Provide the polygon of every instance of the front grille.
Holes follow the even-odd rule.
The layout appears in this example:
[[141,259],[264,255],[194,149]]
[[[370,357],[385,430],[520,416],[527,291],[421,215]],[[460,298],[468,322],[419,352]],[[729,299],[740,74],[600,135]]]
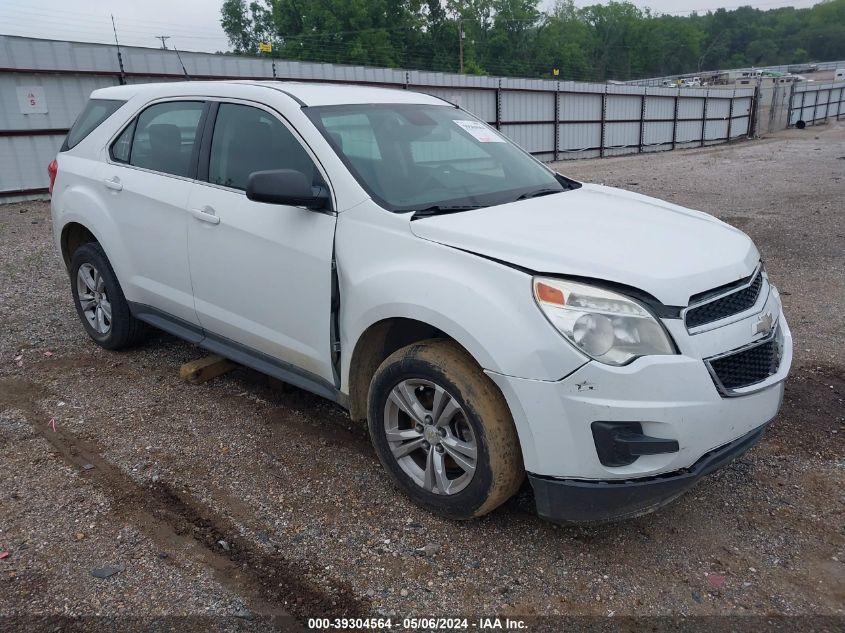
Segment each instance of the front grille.
[[709,361],[710,366],[716,378],[726,390],[732,390],[752,385],[763,381],[777,372],[780,361],[780,347],[777,340],[773,339],[767,342],[740,352]]
[[689,309],[686,313],[685,320],[687,328],[693,328],[722,319],[749,309],[755,305],[763,285],[763,277],[762,272],[758,271],[751,284],[741,289],[700,306]]

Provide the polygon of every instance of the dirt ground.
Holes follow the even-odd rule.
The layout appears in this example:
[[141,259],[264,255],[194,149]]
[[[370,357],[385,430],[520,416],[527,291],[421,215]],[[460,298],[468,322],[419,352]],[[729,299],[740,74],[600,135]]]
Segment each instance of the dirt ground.
[[[121,353],[104,352],[86,337],[71,304],[68,279],[53,250],[47,203],[0,205],[0,552],[9,552],[0,562],[0,628],[122,630],[157,622],[174,630],[290,630],[316,616],[601,616],[833,616],[831,631],[845,623],[845,310],[845,123],[784,132],[772,138],[705,149],[559,164],[562,172],[577,178],[623,187],[710,212],[751,234],[763,253],[772,279],[779,286],[797,345],[782,412],[761,443],[738,461],[707,478],[686,496],[655,514],[600,528],[561,528],[537,519],[527,490],[488,517],[465,524],[441,520],[417,508],[388,483],[363,430],[332,404],[298,390],[271,388],[262,376],[244,368],[197,387],[178,379],[179,365],[205,355],[199,349],[163,334],[153,334],[141,348]],[[110,577],[96,578],[91,571],[105,568]]]

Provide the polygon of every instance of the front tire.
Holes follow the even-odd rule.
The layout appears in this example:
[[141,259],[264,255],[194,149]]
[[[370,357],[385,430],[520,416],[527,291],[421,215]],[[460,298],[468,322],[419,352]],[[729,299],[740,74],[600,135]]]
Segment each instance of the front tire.
[[80,246],[73,254],[69,271],[73,298],[77,313],[87,333],[97,344],[106,349],[115,350],[134,345],[144,336],[144,324],[132,316],[127,302],[113,270],[101,246],[93,242]]
[[440,339],[413,344],[399,350],[387,358],[376,371],[370,386],[368,406],[368,419],[371,438],[380,460],[397,485],[417,504],[438,515],[452,519],[469,519],[487,514],[513,496],[525,478],[519,442],[509,409],[501,393],[476,362],[459,346],[451,341]]

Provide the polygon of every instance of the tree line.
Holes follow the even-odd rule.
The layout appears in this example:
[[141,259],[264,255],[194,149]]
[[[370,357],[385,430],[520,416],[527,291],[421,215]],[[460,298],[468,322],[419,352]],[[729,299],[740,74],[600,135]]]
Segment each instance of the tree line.
[[541,11],[540,0],[252,0],[223,0],[221,23],[235,54],[257,54],[260,43],[271,43],[273,57],[297,60],[455,72],[478,74],[604,81],[688,73],[703,70],[845,59],[845,0],[825,0],[808,9],[782,8],[763,10],[747,7],[679,16],[657,14],[624,1],[577,8],[572,0],[558,0],[550,11]]

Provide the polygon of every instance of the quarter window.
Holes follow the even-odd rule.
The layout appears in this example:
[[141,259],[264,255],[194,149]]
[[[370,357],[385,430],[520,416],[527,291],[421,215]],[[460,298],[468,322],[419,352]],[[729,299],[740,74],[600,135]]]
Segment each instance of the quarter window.
[[123,132],[119,136],[112,145],[110,150],[111,158],[117,162],[128,163],[129,161],[133,135],[137,120],[133,120],[131,124],[125,128]]
[[[198,128],[204,106],[203,102],[180,101],[153,105],[143,111],[137,119],[129,153],[129,164],[136,166],[178,176],[191,176],[191,157],[193,153]],[[121,147],[122,134],[112,147],[112,155],[117,160],[126,147]]]
[[211,146],[209,165],[209,182],[245,191],[249,174],[258,171],[280,169],[290,169],[303,172],[310,182],[319,182],[319,175],[312,160],[302,146],[285,125],[268,112],[254,107],[231,104],[220,104],[218,111]]

